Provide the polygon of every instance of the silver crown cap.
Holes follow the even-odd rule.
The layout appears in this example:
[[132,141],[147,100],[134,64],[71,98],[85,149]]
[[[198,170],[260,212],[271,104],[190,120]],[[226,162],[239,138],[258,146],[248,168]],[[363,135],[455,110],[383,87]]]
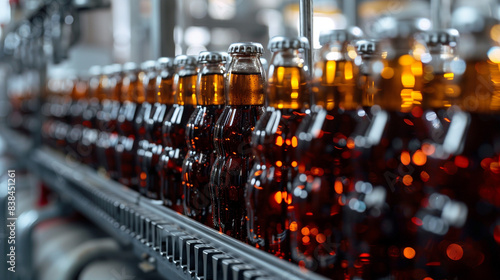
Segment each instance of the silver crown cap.
[[149,60],[144,62],[141,64],[141,69],[144,71],[154,71],[156,68],[156,62],[153,60]]
[[203,51],[202,53],[201,51],[198,57],[198,62],[201,63],[214,63],[227,62],[228,58],[228,54],[224,52],[215,52]]
[[374,54],[377,50],[378,48],[377,43],[378,45],[378,41],[374,40],[360,40],[356,42],[356,47],[358,54],[368,54],[366,55]]
[[123,65],[123,71],[126,72],[137,71],[138,69],[138,67],[136,63],[132,62],[128,62],[124,64]]
[[423,34],[422,33],[423,38],[427,45],[431,46],[435,46],[440,44],[443,45],[449,45],[457,42],[459,36],[459,32],[455,29],[448,29],[446,30],[430,31]]
[[103,71],[102,67],[98,65],[94,65],[89,68],[89,75],[92,76],[96,76],[101,75]]
[[351,27],[347,29],[342,29],[326,30],[321,32],[319,37],[319,41],[321,45],[324,45],[331,42],[346,42],[354,40],[361,38],[363,34],[362,30],[358,27]]
[[264,50],[262,44],[253,42],[244,42],[242,43],[235,43],[231,44],[228,50],[229,55],[230,54],[263,54]]
[[282,50],[291,49],[309,49],[310,47],[308,40],[304,37],[293,37],[275,36],[269,41],[268,48],[271,52],[274,52]]
[[156,62],[156,69],[159,70],[173,68],[174,64],[174,59],[169,57],[160,57]]
[[197,64],[197,56],[179,55],[175,57],[174,61],[174,65],[179,66],[183,66],[192,65],[196,66]]

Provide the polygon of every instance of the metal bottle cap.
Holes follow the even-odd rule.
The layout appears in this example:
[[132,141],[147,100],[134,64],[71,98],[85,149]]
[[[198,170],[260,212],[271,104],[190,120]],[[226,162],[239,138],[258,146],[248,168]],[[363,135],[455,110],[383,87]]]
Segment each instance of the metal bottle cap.
[[291,49],[309,49],[310,47],[308,40],[304,37],[291,37],[277,36],[275,37],[274,37],[269,41],[268,48],[271,52],[274,52],[282,50]]
[[228,50],[229,55],[230,54],[263,54],[264,50],[263,46],[259,43],[249,42],[245,42],[241,43],[235,43],[231,44]]
[[216,63],[227,62],[228,58],[228,54],[224,52],[215,52],[203,51],[202,53],[201,51],[198,57],[198,62],[201,63]]
[[360,38],[364,35],[363,34],[362,30],[358,27],[351,27],[347,29],[342,29],[326,30],[321,32],[319,37],[319,41],[321,45],[324,45],[328,43],[335,42],[343,42],[355,40]]

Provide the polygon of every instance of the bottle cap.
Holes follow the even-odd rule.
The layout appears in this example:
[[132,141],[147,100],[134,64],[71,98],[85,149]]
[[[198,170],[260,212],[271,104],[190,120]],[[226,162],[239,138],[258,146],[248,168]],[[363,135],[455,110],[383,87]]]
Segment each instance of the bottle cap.
[[128,72],[137,71],[138,69],[138,67],[136,63],[132,62],[128,62],[124,64],[123,65],[123,70],[124,72]]
[[92,76],[97,76],[101,75],[103,71],[102,67],[98,65],[94,65],[89,68],[89,75]]
[[159,70],[168,69],[173,68],[174,64],[174,59],[169,57],[160,57],[156,62],[156,69]]
[[203,51],[202,53],[201,51],[198,57],[198,62],[201,63],[216,63],[227,62],[228,56],[228,54],[224,52],[215,52]]
[[230,54],[263,54],[264,50],[262,45],[260,43],[248,42],[244,42],[240,43],[235,43],[231,44],[228,50],[229,55]]
[[358,27],[351,27],[347,29],[342,29],[326,30],[321,32],[319,37],[319,41],[321,45],[324,45],[328,43],[335,42],[343,42],[355,40],[360,38],[364,35],[363,34],[362,30]]
[[378,45],[377,47],[378,41],[376,40],[360,40],[356,42],[356,45],[357,53],[361,55],[371,55],[376,53],[378,49]]
[[174,61],[174,65],[178,66],[182,66],[191,65],[196,66],[197,64],[197,56],[179,55],[175,57]]
[[144,62],[141,64],[141,69],[144,71],[148,72],[155,71],[156,67],[156,62],[153,60],[149,60]]
[[269,41],[268,48],[271,52],[274,52],[282,50],[291,49],[309,49],[310,47],[307,38],[303,37],[293,37],[275,36]]
[[425,42],[428,46],[447,45],[455,45],[457,41],[459,36],[459,32],[455,29],[446,29],[448,30],[429,31],[422,34],[423,38]]

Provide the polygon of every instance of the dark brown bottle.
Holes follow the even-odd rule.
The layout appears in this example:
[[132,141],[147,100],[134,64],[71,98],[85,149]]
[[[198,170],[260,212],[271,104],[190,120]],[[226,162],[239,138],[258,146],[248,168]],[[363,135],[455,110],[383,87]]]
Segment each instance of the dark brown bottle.
[[161,191],[160,176],[158,167],[160,157],[163,151],[164,141],[162,131],[162,126],[168,111],[172,106],[174,102],[173,83],[175,71],[173,65],[173,59],[164,57],[159,59],[156,63],[156,69],[157,75],[155,83],[157,88],[156,93],[156,102],[152,105],[151,114],[146,124],[146,130],[149,135],[149,144],[144,154],[144,165],[148,167],[143,169],[147,176],[146,187],[148,197],[155,199],[161,199]]
[[109,139],[111,132],[109,125],[110,119],[111,103],[111,99],[112,89],[110,86],[110,77],[113,73],[113,69],[111,65],[106,66],[102,67],[102,73],[99,79],[99,91],[98,96],[99,104],[99,108],[96,113],[96,119],[98,134],[98,136],[95,147],[96,147],[96,153],[98,161],[98,169],[103,173],[107,172],[106,166],[107,160],[105,152],[106,149],[109,145]]
[[188,152],[183,163],[182,178],[182,183],[184,190],[184,214],[210,227],[213,227],[212,206],[209,186],[211,169],[216,157],[216,153],[213,144],[214,125],[222,112],[224,107],[225,91],[225,67],[227,60],[227,54],[216,52],[201,52],[198,57],[199,71],[197,81],[197,107],[191,115],[187,124],[186,133],[186,137]]
[[217,154],[218,158],[224,160],[217,172],[212,171],[211,176],[218,176],[210,180],[215,188],[214,211],[218,213],[218,225],[220,231],[245,242],[247,235],[246,226],[245,187],[254,158],[250,145],[252,132],[264,109],[264,90],[265,78],[263,68],[259,59],[263,51],[262,45],[255,43],[235,43],[230,46],[228,51],[232,59],[227,73],[228,85],[226,100],[226,106],[216,125],[220,127],[219,136],[213,136],[221,140],[220,152],[224,154]]
[[149,194],[147,191],[148,173],[153,171],[149,160],[145,160],[145,156],[152,141],[150,127],[148,124],[151,120],[151,116],[153,105],[156,101],[157,92],[156,83],[157,72],[156,71],[156,62],[152,60],[141,63],[141,67],[143,72],[142,80],[142,84],[144,87],[145,99],[140,107],[135,120],[135,124],[138,135],[138,143],[136,159],[136,171],[138,175],[140,193],[152,199],[159,199],[159,195]]
[[97,168],[98,164],[96,149],[96,144],[98,136],[97,123],[97,118],[96,120],[97,112],[100,107],[99,99],[103,94],[100,87],[100,77],[102,74],[102,67],[98,66],[93,66],[89,69],[90,79],[89,77],[88,103],[83,113],[83,124],[86,129],[83,129],[81,151],[83,161],[93,168]]
[[[445,127],[439,142],[427,141],[423,144],[429,154],[424,166],[428,176],[425,177],[428,188],[424,188],[424,198],[415,217],[419,243],[416,248],[417,269],[424,270],[427,276],[436,279],[499,279],[500,269],[496,264],[500,254],[500,202],[499,198],[500,176],[497,167],[500,153],[498,149],[500,133],[500,119],[498,97],[500,93],[498,86],[499,68],[499,48],[496,42],[491,41],[499,28],[497,21],[482,15],[468,6],[466,18],[461,10],[457,10],[453,16],[453,23],[461,31],[458,50],[459,58],[455,57],[453,45],[441,43],[447,34],[430,34],[431,47],[441,47],[441,58],[450,63],[434,64],[434,58],[427,64],[439,70],[432,79],[427,80],[429,87],[424,87],[424,98],[430,96],[429,104],[437,107],[433,113],[425,114],[431,123]],[[424,262],[435,264],[432,268],[419,265]],[[478,19],[470,22],[468,17]]]
[[87,103],[87,99],[88,81],[84,77],[80,76],[74,79],[72,93],[71,92],[72,102],[69,111],[71,129],[67,136],[67,140],[69,145],[69,154],[78,161],[82,161],[82,156],[80,153],[80,148],[83,131],[83,112],[85,107]]
[[137,64],[131,62],[123,64],[123,69],[124,73],[121,92],[122,96],[122,103],[117,120],[119,132],[119,138],[116,147],[117,167],[119,171],[119,182],[134,189],[138,189],[138,180],[136,170],[136,153],[138,141],[138,134],[136,130],[135,121],[138,114],[140,105],[145,100],[144,92],[144,88],[139,78],[140,71]]
[[425,77],[434,74],[424,69],[423,61],[429,56],[427,46],[418,31],[422,19],[414,19],[406,21],[397,21],[392,18],[385,18],[380,21],[379,29],[382,58],[372,64],[372,69],[380,89],[374,96],[374,105],[369,112],[372,117],[370,125],[363,134],[355,138],[355,151],[357,155],[355,167],[355,175],[352,181],[353,186],[348,192],[345,188],[344,213],[350,213],[351,220],[344,226],[350,230],[347,234],[351,245],[350,258],[355,260],[350,270],[355,276],[370,279],[377,279],[387,277],[397,279],[413,278],[417,272],[414,268],[418,258],[417,252],[416,227],[413,218],[422,201],[426,184],[424,180],[426,172],[425,165],[427,156],[421,146],[424,141],[434,139],[425,117],[425,111],[431,109],[423,105],[427,96],[423,95]]
[[109,132],[108,140],[105,149],[106,163],[105,168],[110,178],[118,181],[119,175],[118,165],[116,159],[116,146],[118,143],[119,135],[118,122],[117,124],[119,111],[122,103],[121,94],[123,76],[122,66],[119,64],[113,64],[111,67],[110,73],[108,77],[110,91],[110,98],[108,101],[107,109],[108,119],[106,126]]
[[296,132],[297,142],[298,174],[294,179],[290,192],[291,196],[290,228],[292,247],[292,258],[294,262],[332,278],[345,277],[347,270],[345,265],[347,246],[346,237],[342,234],[343,229],[342,192],[352,187],[353,170],[350,161],[353,152],[356,127],[367,120],[361,105],[362,90],[356,85],[359,69],[355,61],[357,55],[353,40],[362,35],[360,28],[353,27],[346,30],[331,30],[320,33],[320,59],[315,65],[312,89],[314,103],[311,114],[305,117]]
[[290,259],[290,237],[289,230],[288,209],[292,203],[291,184],[297,173],[297,161],[295,155],[295,149],[297,145],[296,131],[302,120],[309,111],[310,100],[309,85],[309,74],[304,67],[303,53],[310,46],[306,38],[290,38],[277,36],[271,39],[268,47],[273,54],[268,74],[268,79],[266,101],[267,105],[266,110],[257,123],[252,136],[252,145],[255,162],[250,174],[246,189],[246,203],[248,220],[247,224],[248,238],[251,244],[283,259]]
[[196,104],[197,56],[192,56],[180,55],[175,58],[174,63],[176,67],[176,73],[174,79],[174,103],[166,115],[162,130],[165,141],[165,145],[159,162],[162,199],[165,205],[180,213],[183,213],[183,192],[181,175],[182,171],[182,164],[187,152],[186,139],[185,141],[186,126]]

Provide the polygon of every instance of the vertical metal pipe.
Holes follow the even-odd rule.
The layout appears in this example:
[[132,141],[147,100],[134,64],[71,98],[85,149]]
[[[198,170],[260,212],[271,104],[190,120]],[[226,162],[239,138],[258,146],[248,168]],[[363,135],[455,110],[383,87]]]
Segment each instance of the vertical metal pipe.
[[435,30],[445,29],[450,27],[451,15],[451,0],[431,0],[431,19],[432,25]]
[[308,39],[310,44],[310,48],[305,54],[305,60],[308,67],[310,74],[312,71],[312,43],[313,45],[312,36],[312,30],[313,26],[312,22],[313,18],[313,0],[300,0],[299,10],[300,16],[300,26],[299,35]]
[[175,56],[175,46],[173,34],[175,25],[177,4],[177,0],[153,0],[152,3],[153,7],[151,21],[151,45],[153,58],[156,58],[164,56],[168,56],[172,57]]
[[343,0],[342,7],[342,11],[345,16],[347,20],[347,26],[356,26],[357,24],[357,2],[359,1],[353,0]]

